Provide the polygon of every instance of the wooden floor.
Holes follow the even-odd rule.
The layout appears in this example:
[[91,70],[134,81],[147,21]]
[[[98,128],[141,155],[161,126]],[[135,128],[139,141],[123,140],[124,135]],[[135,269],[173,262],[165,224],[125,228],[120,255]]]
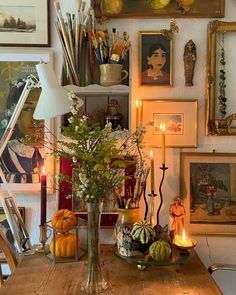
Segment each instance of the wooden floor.
[[[102,294],[111,295],[159,295],[178,295],[182,294],[187,295],[214,295],[223,294],[217,286],[200,260],[197,255],[185,265],[181,265],[168,267],[150,267],[142,271],[138,270],[136,266],[129,264],[115,256],[114,251],[114,247],[106,245],[102,247],[102,260],[104,263],[105,276],[109,283],[109,288]],[[46,257],[40,254],[36,254],[32,256],[25,257],[12,275],[8,279],[0,289],[0,295],[73,295],[86,294],[79,290],[81,283],[85,277],[86,271],[86,258],[82,261],[78,262],[54,264]]]

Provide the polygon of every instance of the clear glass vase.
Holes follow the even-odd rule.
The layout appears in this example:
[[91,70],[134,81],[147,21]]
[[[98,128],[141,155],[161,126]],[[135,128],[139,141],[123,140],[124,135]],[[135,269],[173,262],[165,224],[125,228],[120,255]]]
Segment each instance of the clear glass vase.
[[100,261],[100,251],[99,238],[100,226],[102,206],[102,202],[87,202],[88,224],[87,232],[88,242],[88,264],[87,273],[85,281],[81,284],[81,290],[89,294],[98,293],[102,292],[103,290],[107,289],[107,283],[104,278],[102,269]]

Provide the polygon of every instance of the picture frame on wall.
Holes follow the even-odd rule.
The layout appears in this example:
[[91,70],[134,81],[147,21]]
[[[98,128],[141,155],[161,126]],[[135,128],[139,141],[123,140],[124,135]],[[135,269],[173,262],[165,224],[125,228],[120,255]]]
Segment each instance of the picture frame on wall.
[[180,193],[186,210],[185,225],[186,230],[191,234],[235,235],[236,231],[236,153],[196,153],[182,152],[180,158],[180,186],[181,190]]
[[49,11],[49,0],[5,0],[0,5],[1,16],[0,21],[0,46],[16,46],[21,47],[25,46],[32,47],[50,47],[50,26],[49,22],[50,18]]
[[160,1],[152,0],[147,1],[143,0],[131,0],[127,1],[119,0],[92,0],[92,5],[95,11],[95,15],[98,19],[103,16],[106,16],[110,18],[195,18],[199,17],[204,18],[220,18],[225,16],[225,0],[196,0],[189,6],[181,5],[181,1],[176,1],[164,0]]
[[[10,227],[5,214],[3,207],[0,207],[0,230],[5,234],[7,239],[11,245],[14,250],[14,238],[11,231]],[[25,224],[25,207],[18,207],[20,213],[23,221]],[[5,255],[4,254],[1,248],[0,249],[0,263],[6,263]]]
[[173,62],[173,42],[172,37],[168,38],[163,35],[161,31],[156,31],[144,32],[140,31],[139,34],[139,41],[140,63],[140,85],[161,86],[172,86],[173,74],[172,66]]
[[[53,120],[37,121],[33,120],[33,114],[42,90],[38,87],[31,89],[15,126],[12,136],[2,154],[0,162],[2,170],[11,190],[15,192],[31,192],[40,191],[40,177],[43,167],[45,167],[45,172],[48,176],[48,192],[53,191],[53,178],[52,178],[54,167],[52,153],[49,153],[51,144],[53,144]],[[45,49],[17,49],[9,48],[7,49],[0,49],[0,93],[1,97],[0,108],[0,137],[3,136],[14,110],[16,104],[24,88],[25,82],[28,77],[32,76],[37,80],[36,64],[42,62],[49,62],[53,64],[52,51]],[[25,135],[35,137],[31,140],[24,142]]]
[[197,147],[197,127],[198,101],[195,99],[165,99],[162,100],[148,99],[141,100],[141,121],[144,126],[151,121],[151,125],[147,127],[147,130],[145,134],[145,143],[151,147],[161,147],[162,143],[162,136],[163,132],[161,129],[161,124],[165,123],[165,141],[166,147],[178,148],[182,147]]

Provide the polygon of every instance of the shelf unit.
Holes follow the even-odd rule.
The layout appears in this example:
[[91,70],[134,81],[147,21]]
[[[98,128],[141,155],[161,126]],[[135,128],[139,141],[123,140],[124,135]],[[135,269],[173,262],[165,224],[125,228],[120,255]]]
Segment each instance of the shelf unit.
[[115,85],[107,87],[102,86],[97,84],[93,84],[85,87],[79,87],[74,85],[70,85],[64,86],[68,91],[73,91],[84,101],[84,105],[80,109],[81,113],[87,113],[93,116],[93,122],[99,123],[104,127],[108,113],[108,104],[111,99],[117,99],[119,106],[118,112],[121,116],[121,127],[123,128],[130,129],[130,90],[129,86],[125,85]]

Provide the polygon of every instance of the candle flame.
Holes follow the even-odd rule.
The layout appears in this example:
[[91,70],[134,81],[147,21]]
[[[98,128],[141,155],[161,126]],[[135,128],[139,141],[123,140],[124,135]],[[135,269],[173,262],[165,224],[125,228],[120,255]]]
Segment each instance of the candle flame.
[[140,100],[136,99],[136,106],[138,109],[139,105],[139,101]]
[[183,228],[182,239],[185,244],[186,242],[186,234],[184,229]]
[[151,159],[153,156],[153,152],[154,151],[150,150],[150,155]]
[[166,127],[165,123],[163,123],[162,128],[163,132],[165,132],[166,131]]
[[45,167],[43,167],[42,170],[42,174],[45,174]]

